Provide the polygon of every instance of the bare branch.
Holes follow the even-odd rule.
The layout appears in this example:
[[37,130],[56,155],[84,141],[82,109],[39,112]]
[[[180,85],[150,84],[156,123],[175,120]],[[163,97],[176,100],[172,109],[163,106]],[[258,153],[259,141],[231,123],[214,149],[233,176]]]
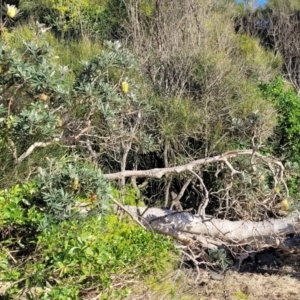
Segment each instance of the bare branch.
[[223,160],[227,166],[231,171],[231,174],[232,176],[236,174],[242,174],[242,172],[235,170],[232,165],[228,162],[227,158],[224,158]]
[[201,217],[205,218],[205,210],[208,204],[209,200],[209,193],[201,177],[196,173],[192,170],[189,172],[192,172],[198,179],[200,183],[200,184],[204,190],[205,194],[204,202],[199,207],[198,211],[198,215],[203,216]]
[[170,189],[172,182],[172,177],[171,177],[167,179],[169,180],[168,181],[167,183],[165,193],[165,205],[163,206],[168,207],[169,199],[169,195]]
[[59,141],[59,139],[58,138],[54,138],[52,141],[48,142],[36,142],[29,147],[21,156],[16,159],[16,164],[18,164],[20,163],[26,158],[30,155],[31,155],[34,150],[38,147],[41,148],[46,147],[54,143]]
[[[280,169],[280,175],[284,171],[284,167],[283,167],[282,163],[272,158],[267,157],[260,154],[256,152],[253,154],[253,149],[249,150],[235,150],[226,152],[220,155],[195,160],[186,164],[178,166],[163,168],[158,168],[147,170],[141,170],[125,171],[103,175],[105,179],[111,180],[115,180],[133,176],[137,177],[158,178],[158,179],[168,174],[178,174],[187,171],[192,171],[196,167],[201,165],[205,165],[217,162],[222,161],[226,163],[229,168],[229,164],[227,160],[230,158],[233,158],[239,155],[254,155],[256,157],[263,159],[266,163],[271,162],[277,165]],[[231,167],[231,171],[234,173],[238,172]]]
[[183,211],[182,204],[181,206],[180,200],[182,197],[185,191],[189,185],[192,180],[192,178],[189,178],[185,183],[181,189],[178,195],[177,196],[174,192],[172,199],[172,202],[171,209],[175,206],[177,210],[182,211]]
[[135,216],[128,210],[117,200],[114,197],[110,196],[111,200],[126,213],[138,224],[143,228],[146,229],[146,227],[137,219],[139,218]]
[[8,142],[9,144],[12,149],[12,153],[15,160],[16,162],[18,158],[17,157],[17,151],[16,147],[14,143],[11,139],[8,139]]
[[87,132],[89,132],[93,127],[90,126],[90,122],[91,124],[90,119],[87,123],[87,127],[86,127],[79,132],[75,137],[75,140],[78,140],[81,136]]

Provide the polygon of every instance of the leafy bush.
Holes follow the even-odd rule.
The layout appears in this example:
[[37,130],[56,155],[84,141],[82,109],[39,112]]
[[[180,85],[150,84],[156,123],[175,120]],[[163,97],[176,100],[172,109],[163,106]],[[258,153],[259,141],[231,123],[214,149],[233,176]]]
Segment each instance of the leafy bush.
[[[3,187],[12,184],[9,182],[16,182],[16,177],[20,182],[25,177],[32,172],[33,165],[38,161],[41,166],[44,161],[38,157],[34,158],[38,160],[30,161],[23,163],[17,160],[36,142],[42,142],[57,139],[61,130],[58,120],[59,115],[57,108],[63,99],[66,101],[69,91],[69,82],[64,76],[69,70],[56,64],[53,59],[53,53],[47,42],[35,42],[22,40],[24,42],[13,45],[1,40],[0,69],[0,90],[3,95],[3,99],[0,110],[1,145],[0,143],[1,154],[1,182]],[[55,142],[52,148],[52,155],[58,154]]]
[[0,226],[9,226],[13,227],[17,225],[26,226],[29,224],[38,224],[41,219],[42,215],[35,206],[32,205],[36,194],[37,190],[36,184],[32,183],[26,184],[13,186],[10,190],[0,190],[0,205],[1,209],[0,220]]
[[[131,293],[126,281],[134,278],[142,278],[163,272],[165,268],[175,257],[176,252],[171,240],[153,232],[148,232],[127,219],[119,220],[117,216],[108,214],[108,195],[110,188],[106,181],[101,179],[101,174],[79,159],[75,160],[65,158],[59,161],[50,160],[48,170],[40,169],[36,181],[21,186],[16,184],[9,190],[0,190],[0,204],[2,208],[0,219],[0,238],[1,242],[0,259],[0,278],[2,282],[7,282],[5,291],[7,296],[18,297],[21,293],[26,294],[28,299],[81,299],[87,293],[97,291],[105,299],[122,299]],[[128,188],[129,194],[125,196],[126,202],[130,201],[134,198],[133,190]],[[121,288],[117,287],[122,280]],[[116,194],[120,193],[115,189]]]
[[[53,157],[60,156],[66,153],[66,148],[59,147],[58,143],[74,147],[75,151],[89,160],[92,154],[93,162],[102,165],[107,172],[107,166],[115,168],[123,150],[115,152],[119,147],[126,148],[128,143],[137,152],[145,152],[153,150],[157,146],[147,122],[148,114],[152,109],[145,92],[145,88],[138,71],[133,55],[118,42],[114,43],[107,42],[92,60],[88,54],[81,57],[89,59],[75,65],[76,70],[72,70],[65,66],[59,64],[60,59],[47,40],[56,45],[53,36],[47,32],[42,24],[38,24],[30,30],[16,29],[8,35],[8,43],[2,41],[0,59],[0,80],[2,91],[5,96],[5,101],[0,110],[1,142],[0,147],[5,156],[0,159],[5,162],[1,170],[3,182],[10,175],[9,181],[14,181],[17,173],[21,173],[23,177],[31,173],[32,168],[42,165],[46,162],[40,158],[44,156]],[[17,158],[37,142],[39,146],[46,141],[50,151],[35,146],[32,160],[28,159],[21,165]],[[122,92],[121,85],[122,81],[127,81],[129,85],[128,93]],[[23,34],[28,35],[29,41],[25,39],[20,43]],[[34,156],[39,151],[43,156]]]
[[[0,204],[1,208],[0,221],[0,239],[3,246],[2,252],[0,256],[0,268],[9,271],[9,261],[17,262],[10,254],[10,248],[14,251],[21,260],[35,250],[37,239],[42,230],[46,230],[50,228],[52,224],[56,224],[65,220],[86,219],[92,215],[99,215],[107,212],[109,207],[108,204],[110,189],[109,184],[101,178],[101,173],[85,163],[79,160],[75,161],[71,159],[63,159],[59,161],[50,160],[48,169],[39,168],[39,173],[34,182],[30,182],[22,185],[15,185],[8,190],[0,190]],[[6,279],[18,279],[20,273],[13,270],[7,273]]]
[[25,20],[31,18],[52,27],[52,31],[60,38],[75,39],[83,38],[100,39],[105,39],[118,38],[122,33],[122,28],[121,24],[126,18],[126,12],[123,1],[117,0],[110,1],[104,0],[99,1],[93,0],[73,0],[63,1],[55,0],[47,1],[49,0],[33,1],[32,0],[21,3],[21,9],[24,15]]
[[[15,265],[17,261],[14,257],[19,257],[21,262],[23,257],[29,255],[34,251],[37,239],[37,234],[39,225],[43,217],[43,215],[34,204],[37,191],[36,183],[29,183],[28,184],[16,185],[9,189],[0,190],[0,205],[1,209],[0,218],[0,240],[1,244],[0,253],[0,279],[11,280],[17,280],[21,274],[21,272],[11,267]],[[14,254],[9,253],[13,250]]]
[[279,76],[269,83],[261,83],[260,87],[263,92],[265,97],[269,99],[275,103],[278,114],[278,121],[277,128],[272,140],[272,145],[277,155],[283,155],[286,159],[300,163],[300,98],[293,89],[285,84],[281,76]]
[[127,184],[123,190],[120,190],[116,188],[112,188],[112,196],[120,201],[126,205],[137,206],[143,206],[145,205],[142,200],[140,193],[135,190],[131,185]]
[[287,170],[288,182],[290,193],[295,195],[299,192],[300,148],[300,98],[291,86],[286,83],[281,76],[279,76],[269,83],[261,83],[260,88],[266,98],[270,100],[274,103],[278,113],[277,124],[274,134],[269,140],[268,145],[269,150],[276,156],[281,156],[284,161]]
[[[142,277],[161,272],[164,268],[174,257],[174,247],[170,240],[153,232],[147,232],[128,221],[121,221],[115,216],[99,217],[91,217],[83,222],[75,220],[67,222],[65,221],[57,225],[53,225],[38,236],[36,251],[22,268],[15,267],[14,271],[19,273],[16,279],[29,277],[21,287],[34,299],[79,299],[89,291],[97,291],[103,297],[122,299],[131,292],[125,281],[133,277]],[[117,286],[120,280],[124,281],[123,287],[119,292]],[[19,292],[12,289],[6,294]],[[40,286],[38,295],[35,286]],[[6,276],[2,275],[3,280],[10,279]]]
[[49,160],[49,164],[48,168],[38,168],[37,184],[40,194],[40,198],[43,202],[43,209],[44,217],[42,227],[44,228],[48,227],[50,223],[59,222],[70,219],[87,217],[93,214],[100,214],[108,211],[109,207],[108,202],[109,202],[110,186],[108,182],[102,178],[101,171],[90,165],[82,160],[70,157],[64,157],[59,160]]

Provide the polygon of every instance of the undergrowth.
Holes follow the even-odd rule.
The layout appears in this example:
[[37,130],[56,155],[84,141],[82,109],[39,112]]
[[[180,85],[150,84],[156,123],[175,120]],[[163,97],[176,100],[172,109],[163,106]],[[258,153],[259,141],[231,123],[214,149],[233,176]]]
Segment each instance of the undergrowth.
[[15,299],[22,294],[28,299],[84,299],[88,294],[99,295],[99,299],[125,299],[131,292],[129,283],[133,280],[142,280],[148,277],[163,274],[166,265],[174,263],[176,251],[171,240],[153,232],[148,232],[130,221],[124,216],[122,220],[117,216],[108,212],[83,218],[70,219],[57,222],[47,223],[47,227],[40,226],[45,213],[49,213],[45,208],[36,206],[40,186],[34,183],[29,183],[21,186],[17,185],[8,190],[1,190],[0,195],[0,203],[3,209],[0,219],[1,247],[0,252],[0,279],[1,285],[6,286],[1,291],[7,299]]

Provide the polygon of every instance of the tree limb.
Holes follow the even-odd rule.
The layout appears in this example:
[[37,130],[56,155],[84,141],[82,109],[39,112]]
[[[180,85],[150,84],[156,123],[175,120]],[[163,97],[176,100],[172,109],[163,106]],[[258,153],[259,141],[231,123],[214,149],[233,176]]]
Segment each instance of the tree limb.
[[[48,146],[54,143],[54,142],[58,142],[59,140],[58,138],[54,138],[52,141],[48,142],[36,142],[29,147],[26,151],[15,160],[15,163],[18,164],[20,163],[26,158],[30,155],[31,155],[35,148],[40,147],[40,148]],[[14,157],[16,153],[14,151]]]
[[253,149],[249,150],[235,150],[226,152],[220,155],[195,160],[186,164],[178,166],[162,168],[158,168],[147,170],[140,170],[124,171],[108,174],[103,175],[105,179],[111,180],[115,180],[134,176],[138,178],[142,177],[153,178],[161,178],[168,174],[177,174],[181,173],[185,171],[191,171],[198,166],[212,163],[222,161],[230,168],[233,173],[238,173],[238,171],[235,171],[228,161],[229,158],[235,157],[239,155],[253,155],[256,157],[260,158],[267,163],[272,162],[280,168],[280,176],[284,169],[282,163],[276,160],[262,155],[257,152],[253,153]]

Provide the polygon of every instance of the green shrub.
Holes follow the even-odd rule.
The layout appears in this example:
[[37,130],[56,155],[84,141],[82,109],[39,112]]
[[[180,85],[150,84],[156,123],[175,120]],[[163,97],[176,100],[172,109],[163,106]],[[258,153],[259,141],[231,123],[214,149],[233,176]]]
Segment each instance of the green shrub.
[[260,87],[266,97],[274,102],[279,115],[276,133],[273,140],[274,148],[278,155],[283,155],[290,160],[300,162],[300,98],[294,90],[286,85],[281,77],[279,76],[270,83],[262,83]]
[[208,251],[209,253],[210,258],[217,263],[220,268],[222,272],[224,272],[229,268],[230,264],[230,262],[228,258],[225,250],[223,249],[212,249]]
[[[50,161],[48,169],[41,169],[35,182],[22,185],[15,185],[9,190],[0,190],[0,204],[2,208],[0,219],[0,236],[1,240],[0,259],[0,280],[7,283],[6,296],[18,297],[20,293],[27,294],[28,299],[81,299],[86,290],[97,290],[106,299],[123,299],[130,294],[130,287],[124,284],[122,289],[117,287],[120,280],[126,280],[159,274],[174,261],[176,252],[171,240],[153,232],[148,232],[127,219],[119,220],[117,216],[103,213],[105,204],[108,208],[108,195],[110,188],[97,172],[79,160],[64,159],[60,161]],[[81,204],[89,208],[88,212],[79,214],[76,206],[81,209]],[[134,195],[129,188],[130,193],[125,195],[130,203]],[[100,195],[98,200],[89,196],[94,193]],[[61,195],[54,192],[61,191]]]
[[[80,299],[86,289],[91,290],[96,289],[104,297],[122,299],[131,292],[126,284],[121,290],[117,288],[117,282],[122,279],[140,278],[162,272],[167,264],[174,259],[174,246],[170,240],[153,232],[147,232],[130,222],[119,220],[117,216],[111,216],[104,217],[92,217],[82,222],[75,220],[53,225],[38,236],[38,241],[35,252],[20,270],[15,266],[14,270],[19,272],[17,278],[29,277],[19,288],[26,288],[29,294],[34,297],[34,287],[40,286],[39,299]],[[3,280],[8,279],[4,275]]]
[[134,205],[140,206],[144,206],[144,204],[141,198],[141,195],[137,195],[137,191],[130,185],[126,185],[124,190],[122,191],[116,188],[112,188],[112,196],[117,199],[119,200],[126,205],[127,205],[136,206]]
[[122,21],[123,23],[127,17],[127,13],[123,1],[117,0],[110,1],[104,0],[70,0],[66,1],[54,0],[49,1],[47,0],[35,1],[31,1],[21,2],[21,10],[23,14],[23,20],[33,19],[50,27],[57,37],[65,39],[77,39],[81,38],[88,39],[96,39],[100,40],[116,38],[117,40],[123,33]]
[[[11,267],[17,262],[14,256],[19,257],[21,262],[24,256],[29,255],[34,251],[37,238],[38,227],[43,217],[43,215],[34,204],[37,191],[36,184],[31,182],[23,185],[15,185],[9,189],[0,190],[0,205],[1,209],[0,218],[0,240],[1,244],[0,253],[0,280],[10,280],[14,281],[19,279],[22,273],[22,272]],[[13,249],[13,255],[10,253]]]
[[36,184],[32,183],[20,185],[15,185],[9,190],[5,189],[0,191],[0,205],[1,209],[0,220],[0,225],[3,230],[3,226],[18,226],[16,225],[26,226],[30,224],[38,224],[41,219],[42,215],[34,205],[33,207],[34,198],[37,192]]
[[290,192],[294,194],[298,192],[299,173],[300,155],[300,98],[294,90],[285,82],[281,76],[279,76],[269,83],[261,83],[260,88],[266,98],[272,101],[275,105],[278,114],[277,123],[274,134],[269,140],[268,146],[271,152],[276,156],[281,156],[283,159],[289,173],[289,184]]
[[37,184],[39,188],[40,197],[44,204],[43,212],[44,216],[42,227],[45,228],[51,223],[58,222],[74,218],[85,218],[91,215],[105,213],[109,208],[109,203],[110,185],[102,176],[101,171],[83,160],[75,157],[64,157],[59,160],[49,160],[48,168],[38,168]]

